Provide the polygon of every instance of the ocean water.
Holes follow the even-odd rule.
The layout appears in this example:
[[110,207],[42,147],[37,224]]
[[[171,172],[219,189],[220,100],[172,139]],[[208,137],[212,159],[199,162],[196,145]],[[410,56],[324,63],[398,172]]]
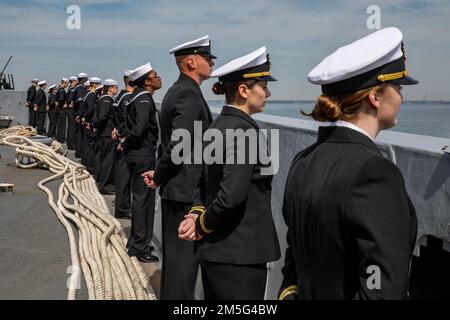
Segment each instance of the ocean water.
[[[402,105],[398,117],[398,124],[389,130],[396,131],[415,134],[439,137],[450,138],[450,102],[411,102],[405,101]],[[300,111],[310,112],[314,105],[314,101],[269,101],[265,109],[264,114],[269,114],[293,118],[312,120],[311,118],[303,116]],[[220,107],[224,104],[219,101],[211,101],[209,106]]]

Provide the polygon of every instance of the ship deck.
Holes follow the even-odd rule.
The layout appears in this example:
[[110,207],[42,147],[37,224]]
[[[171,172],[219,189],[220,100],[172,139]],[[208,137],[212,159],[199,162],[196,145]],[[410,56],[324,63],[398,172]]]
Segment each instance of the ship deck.
[[[14,193],[0,193],[0,300],[7,299],[27,299],[52,300],[66,299],[68,289],[66,284],[70,274],[66,273],[67,268],[71,265],[69,243],[66,231],[59,221],[47,202],[47,195],[36,187],[39,181],[49,176],[50,172],[44,169],[21,169],[15,166],[15,148],[0,145],[0,183],[14,183]],[[154,264],[142,264],[158,297],[159,295],[160,263]],[[81,289],[78,293],[77,299],[87,299],[87,291],[83,280]],[[114,208],[113,202],[114,196],[104,196],[112,213]],[[130,227],[130,220],[119,220],[128,235]],[[47,185],[56,193],[59,184],[57,180]],[[69,151],[68,157],[75,160],[73,151]]]

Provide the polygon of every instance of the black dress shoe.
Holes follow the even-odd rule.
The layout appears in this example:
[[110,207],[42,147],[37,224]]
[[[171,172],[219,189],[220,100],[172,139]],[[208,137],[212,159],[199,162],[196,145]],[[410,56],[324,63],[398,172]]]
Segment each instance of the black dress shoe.
[[152,254],[146,254],[142,256],[137,256],[137,257],[140,262],[147,263],[155,263],[159,261],[159,258],[156,256]]

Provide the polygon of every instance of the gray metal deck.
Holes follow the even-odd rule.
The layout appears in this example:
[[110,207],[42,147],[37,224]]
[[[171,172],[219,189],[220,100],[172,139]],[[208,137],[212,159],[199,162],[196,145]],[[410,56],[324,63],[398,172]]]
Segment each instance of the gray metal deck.
[[[67,294],[66,282],[69,275],[64,272],[70,264],[69,244],[65,230],[47,203],[45,194],[37,188],[37,182],[49,176],[49,171],[41,169],[20,169],[15,166],[15,149],[0,145],[0,153],[2,157],[0,161],[0,180],[6,182],[15,184],[13,195],[5,194],[0,195],[0,286],[0,299],[64,299]],[[86,298],[86,290],[81,290],[80,299]],[[51,185],[53,192],[57,191],[57,183]]]
[[[41,300],[66,299],[67,291],[66,281],[70,275],[65,272],[71,264],[69,243],[65,228],[61,224],[47,202],[47,195],[36,187],[38,182],[51,174],[48,170],[40,169],[20,169],[15,166],[15,148],[0,145],[0,182],[14,183],[14,194],[0,193],[0,300],[7,299],[37,299]],[[157,295],[159,290],[160,264],[143,264],[150,278]],[[78,295],[78,299],[87,299],[87,293],[83,280],[82,287]],[[130,220],[120,220],[126,232],[129,232]],[[49,184],[53,192],[57,192],[58,182]],[[106,198],[111,211],[113,196],[107,196]],[[69,152],[69,157],[73,159],[73,152]]]

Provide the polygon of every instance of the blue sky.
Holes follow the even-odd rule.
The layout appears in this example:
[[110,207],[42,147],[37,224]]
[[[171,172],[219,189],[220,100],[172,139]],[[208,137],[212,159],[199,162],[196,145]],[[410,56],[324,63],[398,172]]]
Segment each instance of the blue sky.
[[[212,0],[88,0],[82,1],[32,0],[0,1],[0,64],[5,64],[9,56],[13,54],[13,59],[5,72],[14,74],[17,89],[26,89],[31,78],[45,79],[52,83],[58,81],[60,77],[85,72],[92,76],[121,79],[122,70],[150,62],[163,78],[163,88],[155,96],[159,100],[178,76],[173,57],[167,51],[177,44],[209,34],[212,39],[214,54],[220,58],[216,60],[217,66],[266,45],[271,55],[274,75],[279,81],[271,84],[272,99],[314,99],[320,92],[320,88],[308,83],[306,77],[309,71],[327,55],[339,47],[370,33],[366,25],[368,5],[378,5],[381,9],[381,27],[395,26],[403,30],[408,54],[407,66],[412,76],[421,81],[420,85],[405,89],[406,99],[441,99],[450,100],[449,76],[450,72],[450,1],[446,0],[351,0],[277,0],[218,1]],[[66,28],[67,13],[66,9],[71,3],[81,7],[81,30],[70,30]],[[203,83],[202,89],[208,99],[215,98],[210,89],[214,80]]]

